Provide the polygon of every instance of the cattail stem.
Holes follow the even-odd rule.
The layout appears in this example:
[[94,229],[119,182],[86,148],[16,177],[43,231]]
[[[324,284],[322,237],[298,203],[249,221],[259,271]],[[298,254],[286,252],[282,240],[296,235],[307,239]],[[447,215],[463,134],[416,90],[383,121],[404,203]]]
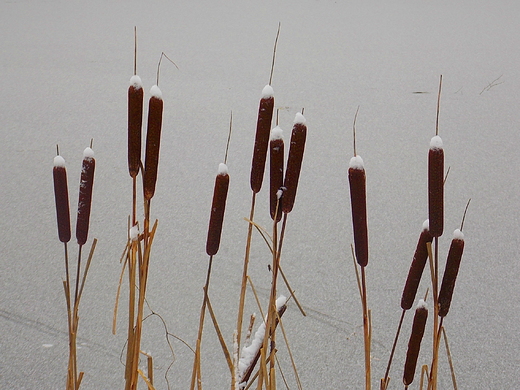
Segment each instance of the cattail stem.
[[252,196],[250,212],[249,220],[251,221],[248,225],[248,232],[246,242],[246,247],[244,259],[243,271],[241,287],[239,303],[237,322],[237,346],[240,351],[243,317],[246,291],[248,272],[248,268],[250,253],[252,237],[254,213],[256,197],[256,193],[253,191]]
[[371,334],[370,326],[369,313],[367,299],[367,293],[366,280],[365,267],[361,266],[361,271],[362,298],[363,318],[364,341],[365,359],[365,390],[371,390]]
[[389,374],[393,358],[398,340],[406,312],[403,308],[402,312],[394,340],[391,351],[384,378],[382,379],[381,386],[381,390],[386,390],[387,387],[389,382]]
[[208,292],[213,258],[210,254],[205,284],[203,289],[204,293],[203,301],[200,313],[199,320],[199,327],[197,339],[197,343],[194,361],[192,375],[190,390],[194,390],[196,378],[201,376],[200,357],[200,349],[202,338],[204,324],[206,308],[208,299]]

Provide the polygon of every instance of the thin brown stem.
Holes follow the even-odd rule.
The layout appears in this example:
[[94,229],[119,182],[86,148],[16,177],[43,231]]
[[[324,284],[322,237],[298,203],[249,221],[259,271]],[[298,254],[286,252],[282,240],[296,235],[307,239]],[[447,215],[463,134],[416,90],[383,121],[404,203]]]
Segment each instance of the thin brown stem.
[[371,370],[370,353],[371,355],[370,328],[369,313],[367,301],[366,275],[365,271],[365,267],[361,267],[362,296],[363,316],[364,341],[365,343],[365,390],[371,390]]
[[403,321],[406,313],[406,310],[402,310],[402,312],[398,326],[394,341],[392,347],[387,367],[385,373],[384,380],[383,378],[382,383],[381,390],[386,390],[388,384],[389,378],[388,376],[395,351]]

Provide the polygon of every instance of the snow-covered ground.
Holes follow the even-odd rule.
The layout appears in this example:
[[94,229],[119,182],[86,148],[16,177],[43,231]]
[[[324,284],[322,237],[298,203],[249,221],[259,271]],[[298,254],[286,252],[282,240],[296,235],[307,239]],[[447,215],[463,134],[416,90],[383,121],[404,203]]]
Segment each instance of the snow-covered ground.
[[[281,22],[273,84],[280,125],[288,138],[294,115],[304,107],[308,130],[306,153],[295,206],[289,217],[281,264],[308,315],[304,318],[291,300],[284,323],[304,389],[362,388],[364,377],[361,308],[350,252],[352,238],[347,173],[352,151],[352,124],[357,107],[357,151],[363,158],[367,176],[370,257],[367,274],[373,321],[373,387],[384,373],[399,316],[401,291],[426,212],[426,160],[429,142],[434,134],[438,81],[444,75],[439,127],[450,172],[446,185],[445,233],[441,239],[441,260],[446,256],[452,231],[459,227],[466,202],[472,198],[464,227],[465,251],[450,312],[445,321],[460,389],[518,389],[520,315],[514,302],[520,294],[519,229],[520,62],[519,3],[514,1],[331,1],[325,0],[152,2],[124,1],[10,1],[0,2],[0,134],[0,216],[0,389],[64,389],[67,361],[66,311],[61,282],[64,276],[63,249],[57,237],[51,170],[57,142],[67,163],[71,204],[75,208],[82,152],[94,138],[96,173],[89,242],[96,236],[99,241],[80,307],[78,366],[85,374],[82,389],[123,388],[124,368],[119,359],[125,344],[125,302],[123,298],[116,337],[111,334],[112,315],[131,202],[131,187],[126,154],[126,93],[133,70],[133,28],[138,28],[138,73],[143,80],[146,100],[156,79],[156,65],[163,50],[179,67],[163,60],[159,83],[165,103],[158,185],[152,204],[152,218],[159,219],[149,278],[148,297],[152,309],[163,317],[170,333],[194,346],[206,268],[205,240],[215,173],[224,156],[230,114],[233,110],[233,131],[227,163],[231,180],[221,249],[214,259],[210,295],[227,342],[231,346],[236,314],[250,201],[249,174],[259,97],[269,78],[274,37]],[[229,373],[215,334],[208,321],[203,342],[203,379],[207,389],[229,388]],[[157,388],[167,388],[163,375],[171,360],[162,323],[153,317],[146,321],[143,348],[155,357]],[[181,341],[171,339],[176,358],[168,377],[173,389],[188,388],[193,354]],[[255,236],[250,271],[262,300],[268,297],[269,254],[261,239]],[[400,389],[406,342],[413,317],[408,314],[392,370],[393,388]],[[266,184],[258,196],[256,222],[266,226],[270,223]],[[451,388],[446,359],[442,353],[440,388]],[[294,383],[283,345],[279,353],[290,383]],[[259,312],[250,294],[246,312]],[[427,353],[418,362],[429,365]],[[424,347],[432,344],[426,332]]]

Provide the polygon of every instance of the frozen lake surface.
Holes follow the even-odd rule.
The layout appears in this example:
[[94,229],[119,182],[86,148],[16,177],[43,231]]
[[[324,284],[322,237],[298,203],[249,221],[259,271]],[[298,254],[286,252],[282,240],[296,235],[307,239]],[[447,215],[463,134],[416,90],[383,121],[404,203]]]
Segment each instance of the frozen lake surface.
[[[292,301],[283,321],[304,389],[363,388],[364,376],[361,308],[350,250],[352,236],[347,171],[352,152],[352,125],[357,106],[357,152],[363,157],[367,178],[370,260],[367,269],[369,302],[373,319],[373,388],[383,375],[400,314],[401,292],[423,220],[427,217],[426,163],[429,141],[434,134],[439,75],[444,77],[439,126],[450,174],[446,183],[445,232],[441,239],[441,261],[445,259],[452,231],[459,227],[466,202],[472,198],[464,226],[465,250],[450,313],[445,320],[460,389],[519,389],[520,314],[514,302],[520,294],[519,229],[520,62],[519,3],[512,1],[396,1],[392,2],[307,0],[222,2],[10,1],[0,3],[0,134],[0,206],[2,239],[0,261],[0,389],[62,389],[65,385],[68,349],[62,245],[57,239],[51,167],[57,142],[67,163],[71,207],[75,208],[82,152],[93,137],[97,163],[89,242],[95,237],[99,240],[80,308],[78,365],[85,374],[81,389],[112,389],[124,387],[124,368],[119,359],[126,342],[124,287],[117,336],[111,334],[112,315],[131,205],[131,186],[126,157],[126,94],[133,67],[133,28],[138,28],[138,70],[148,100],[161,52],[165,52],[180,68],[163,60],[159,84],[164,98],[163,133],[157,190],[150,214],[160,220],[153,252],[147,296],[152,309],[163,317],[171,333],[194,347],[208,259],[205,244],[214,177],[224,156],[231,110],[234,123],[228,161],[231,182],[221,247],[214,261],[210,295],[227,343],[231,344],[236,316],[250,202],[249,175],[259,97],[269,78],[274,37],[281,22],[273,83],[280,124],[288,141],[294,115],[304,107],[309,132],[296,204],[289,217],[281,264],[308,315],[304,318]],[[207,321],[203,345],[203,379],[206,388],[229,388],[229,373],[214,331]],[[166,388],[164,373],[172,360],[161,321],[153,317],[146,321],[143,348],[155,357],[156,388]],[[193,354],[180,340],[171,338],[175,356],[168,378],[173,389],[187,389],[190,381]],[[254,238],[250,270],[261,299],[269,297],[269,252],[258,235]],[[402,369],[412,316],[407,315],[391,373],[393,389],[401,388]],[[268,192],[265,184],[257,200],[256,222],[269,227]],[[439,389],[451,388],[447,361],[442,353]],[[290,384],[294,384],[284,345],[279,353]],[[245,312],[258,312],[251,294]],[[420,357],[419,364],[431,364],[427,352]],[[419,294],[425,294],[428,278],[423,279]],[[432,344],[426,332],[424,348]]]

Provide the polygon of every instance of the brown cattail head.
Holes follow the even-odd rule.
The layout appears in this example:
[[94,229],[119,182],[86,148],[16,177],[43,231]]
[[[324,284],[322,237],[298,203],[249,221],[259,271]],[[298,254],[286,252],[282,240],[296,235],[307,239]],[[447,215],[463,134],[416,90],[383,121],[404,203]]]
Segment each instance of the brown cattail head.
[[428,257],[427,243],[432,242],[433,238],[429,232],[429,222],[427,219],[423,224],[423,230],[420,235],[413,258],[402,294],[401,307],[403,310],[407,310],[411,308],[415,299],[425,265],[427,261]]
[[262,97],[260,101],[259,108],[252,163],[250,182],[251,188],[254,193],[258,193],[261,188],[263,180],[266,159],[274,107],[274,91],[270,85],[266,85],[262,92]]
[[215,181],[213,197],[207,238],[206,249],[207,254],[211,256],[216,254],[219,248],[223,223],[227,196],[229,184],[229,180],[228,169],[226,164],[221,163]]
[[430,233],[433,237],[437,237],[441,236],[443,232],[444,210],[444,156],[442,139],[438,136],[435,136],[431,139],[428,157],[428,197],[429,219],[429,227]]
[[425,302],[421,298],[415,312],[410,338],[409,340],[407,354],[404,368],[403,383],[407,386],[413,382],[421,343],[423,336],[428,315],[428,311]]
[[146,143],[145,166],[144,179],[143,177],[144,196],[145,200],[149,200],[153,197],[155,192],[158,169],[160,143],[162,123],[163,105],[162,93],[158,86],[156,85],[152,87],[150,92],[151,96],[149,100],[148,119]]
[[271,131],[270,150],[270,212],[271,218],[277,222],[280,221],[282,213],[282,205],[284,166],[284,148],[283,133],[281,128],[277,126]]
[[295,118],[291,136],[290,146],[286,170],[284,184],[285,189],[283,197],[283,206],[282,210],[285,214],[291,212],[294,205],[298,182],[300,174],[303,158],[306,139],[307,128],[305,124],[305,118],[301,113],[297,113]]
[[128,90],[128,164],[130,176],[135,179],[139,171],[141,156],[142,123],[143,115],[143,99],[144,93],[141,80],[139,76],[135,75],[130,79],[130,86]]
[[70,218],[69,201],[68,192],[67,177],[65,165],[65,160],[59,155],[54,158],[53,176],[56,210],[59,240],[62,242],[69,242],[71,238]]
[[95,165],[94,152],[89,146],[84,150],[83,157],[82,168],[80,182],[78,208],[76,231],[76,237],[79,245],[84,245],[86,242],[88,237],[89,223],[91,208],[94,177]]
[[368,263],[368,236],[367,219],[366,196],[366,179],[364,165],[362,158],[358,155],[350,160],[348,175],[349,179],[351,200],[351,207],[354,238],[354,244],[356,259],[358,263],[361,267],[365,267]]
[[438,312],[439,316],[443,317],[447,315],[450,307],[455,284],[459,269],[464,247],[464,235],[458,228],[454,232],[447,258],[446,266],[439,294],[438,302],[439,310]]

